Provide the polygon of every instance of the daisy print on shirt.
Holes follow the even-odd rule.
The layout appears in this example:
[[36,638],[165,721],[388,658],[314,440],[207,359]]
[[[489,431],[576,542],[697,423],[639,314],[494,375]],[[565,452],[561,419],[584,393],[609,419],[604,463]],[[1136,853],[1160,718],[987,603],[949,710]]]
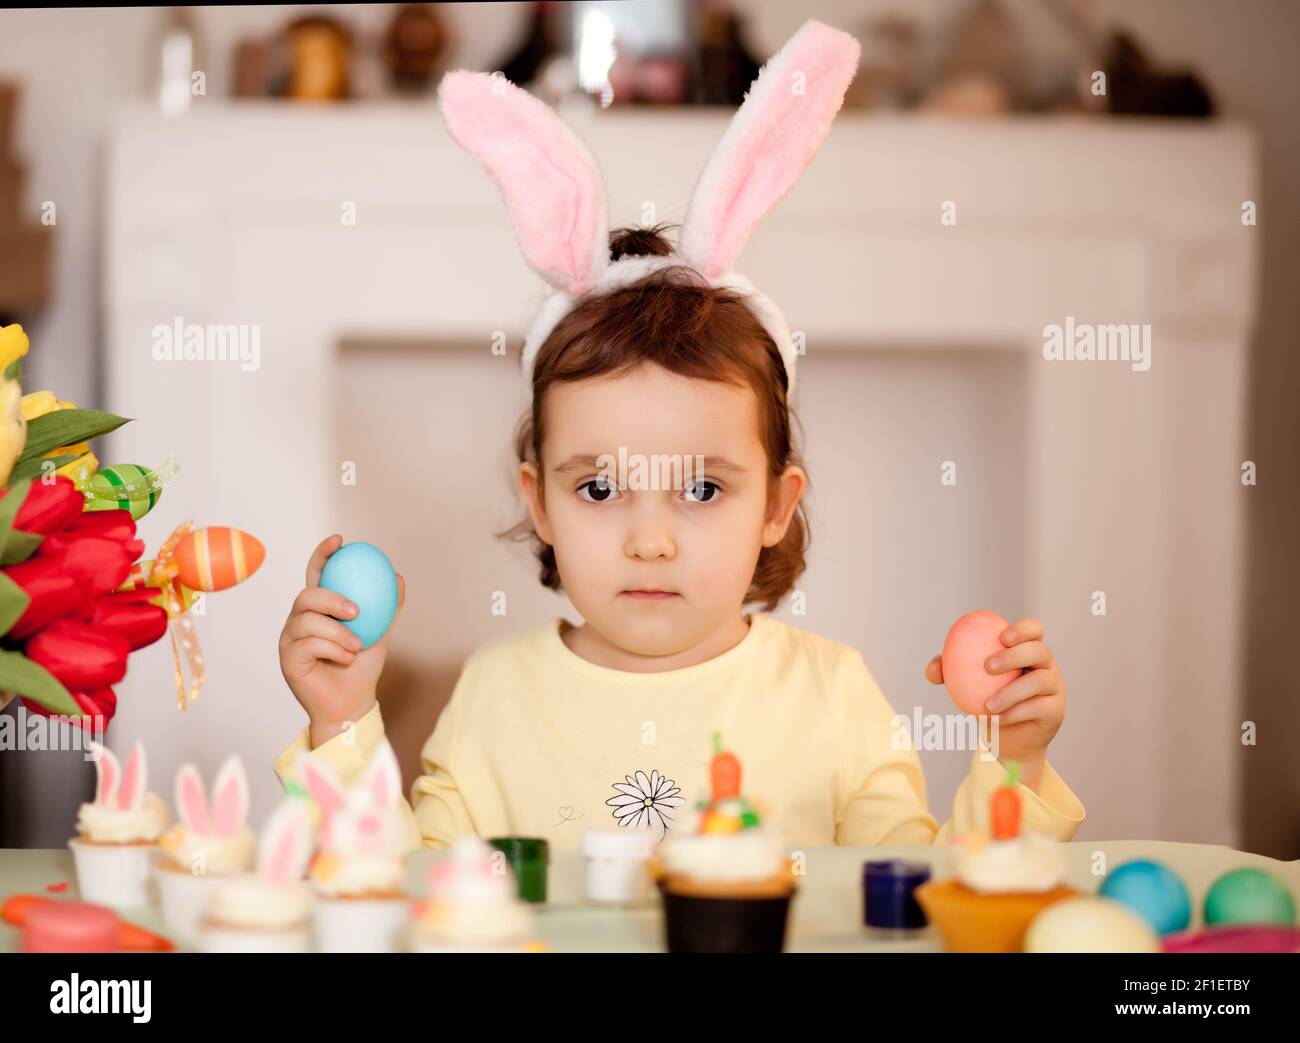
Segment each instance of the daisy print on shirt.
[[617,794],[606,801],[620,826],[628,828],[656,828],[661,838],[672,823],[674,810],[685,803],[680,787],[654,769],[649,775],[639,769],[634,775],[625,775],[625,781],[612,784]]

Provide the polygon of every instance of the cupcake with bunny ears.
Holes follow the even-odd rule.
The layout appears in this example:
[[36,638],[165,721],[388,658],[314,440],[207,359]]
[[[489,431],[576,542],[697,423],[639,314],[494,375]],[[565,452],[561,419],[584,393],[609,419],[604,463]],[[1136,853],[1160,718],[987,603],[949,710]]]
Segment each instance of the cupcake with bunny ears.
[[161,838],[171,817],[164,799],[147,791],[147,764],[144,748],[139,742],[135,743],[124,770],[111,750],[97,743],[90,744],[96,767],[96,788],[93,800],[80,806],[76,823],[77,836],[70,840],[81,897],[88,902],[120,908],[148,905],[152,897],[149,885]]
[[160,840],[161,854],[155,869],[163,918],[166,925],[186,942],[196,942],[199,923],[213,892],[227,878],[252,869],[257,841],[248,823],[249,783],[239,755],[231,755],[218,770],[209,803],[201,775],[193,764],[183,764],[176,776],[174,801],[179,822],[166,832]]
[[387,741],[380,744],[358,782],[345,788],[330,765],[306,752],[299,761],[302,782],[318,808],[317,851],[307,871],[316,897],[313,916],[318,949],[328,952],[392,952],[398,949],[400,931],[408,916],[405,855],[408,846],[402,814],[400,770],[394,753]]
[[311,890],[303,878],[314,844],[308,801],[293,797],[285,799],[275,810],[259,836],[256,871],[223,879],[212,895],[199,928],[200,947],[207,952],[307,952],[310,947]]

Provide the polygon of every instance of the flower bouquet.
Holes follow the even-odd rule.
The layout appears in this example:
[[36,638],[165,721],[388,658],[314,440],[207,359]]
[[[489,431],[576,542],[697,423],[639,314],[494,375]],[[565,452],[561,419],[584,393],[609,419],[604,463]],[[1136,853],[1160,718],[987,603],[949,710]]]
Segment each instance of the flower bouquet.
[[0,709],[17,696],[28,709],[44,715],[64,715],[101,734],[117,709],[112,686],[124,678],[130,653],[160,639],[171,627],[179,705],[184,708],[203,687],[203,661],[189,611],[199,593],[233,585],[255,572],[265,554],[259,542],[247,534],[224,528],[197,529],[185,521],[168,537],[154,559],[141,561],[146,545],[137,537],[136,522],[158,502],[164,485],[180,471],[170,457],[154,471],[131,464],[101,468],[88,442],[121,427],[129,419],[58,400],[50,391],[21,394],[21,359],[28,353],[28,338],[19,325],[0,327]]

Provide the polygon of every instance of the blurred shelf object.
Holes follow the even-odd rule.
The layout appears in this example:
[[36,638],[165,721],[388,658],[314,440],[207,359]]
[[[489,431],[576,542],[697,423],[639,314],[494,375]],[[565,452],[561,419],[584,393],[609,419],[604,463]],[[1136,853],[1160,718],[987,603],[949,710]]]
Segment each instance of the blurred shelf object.
[[24,212],[24,193],[26,169],[13,152],[14,133],[21,90],[17,83],[0,81],[0,326],[19,317],[27,317],[43,308],[50,298],[53,229],[29,218]]
[[192,9],[185,7],[170,7],[163,10],[154,46],[153,93],[160,110],[166,115],[177,116],[189,111],[196,96],[207,92],[203,67],[204,53],[198,27]]
[[448,36],[443,22],[432,5],[425,3],[400,4],[383,38],[382,53],[392,86],[401,93],[422,93],[431,87],[439,59],[447,50]]

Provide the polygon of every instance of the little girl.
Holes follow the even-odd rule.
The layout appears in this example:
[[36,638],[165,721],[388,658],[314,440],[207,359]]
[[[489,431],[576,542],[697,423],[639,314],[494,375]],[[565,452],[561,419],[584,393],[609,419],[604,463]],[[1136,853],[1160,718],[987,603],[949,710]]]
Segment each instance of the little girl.
[[[530,516],[512,533],[535,540],[543,585],[566,592],[585,622],[556,619],[475,650],[422,753],[423,771],[411,789],[410,844],[443,848],[465,834],[543,836],[556,848],[576,847],[584,829],[626,826],[666,831],[682,811],[708,793],[709,735],[718,731],[745,764],[745,791],[762,798],[791,846],[933,843],[986,825],[990,796],[1006,779],[1006,767],[976,752],[944,827],[928,812],[919,758],[858,651],[768,616],[803,571],[809,531],[802,501],[808,481],[791,434],[796,353],[781,312],[730,265],[755,223],[790,189],[821,143],[857,66],[858,44],[848,35],[811,21],[763,69],[698,183],[676,248],[656,229],[607,231],[603,184],[585,148],[545,105],[496,76],[450,73],[439,90],[442,110],[453,138],[484,162],[503,190],[527,261],[554,287],[525,340],[523,359],[533,403],[518,432],[519,482]],[[357,607],[318,585],[322,567],[343,540],[335,534],[317,546],[279,642],[283,675],[309,717],[309,726],[275,763],[287,783],[303,749],[327,760],[346,784],[361,773],[384,734],[375,691],[389,639],[366,650],[342,623]],[[984,664],[991,674],[1023,670],[987,707],[999,715],[999,757],[1020,762],[1025,825],[1068,841],[1085,815],[1079,800],[1046,762],[1046,748],[1063,721],[1066,689],[1036,620],[1026,618],[1000,635],[1006,648]],[[924,671],[931,683],[943,683],[937,655]]]

